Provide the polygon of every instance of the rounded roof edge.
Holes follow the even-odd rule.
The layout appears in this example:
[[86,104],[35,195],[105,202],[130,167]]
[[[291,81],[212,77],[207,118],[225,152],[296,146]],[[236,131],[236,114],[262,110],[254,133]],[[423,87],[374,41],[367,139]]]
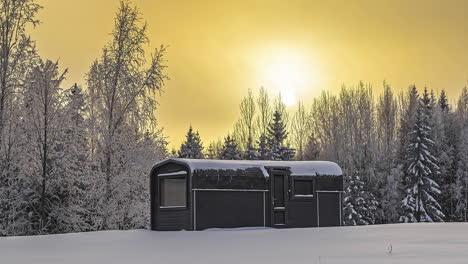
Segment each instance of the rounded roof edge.
[[291,176],[312,176],[319,175],[342,176],[342,171],[337,163],[329,161],[281,161],[259,160],[221,160],[197,159],[169,158],[156,163],[153,167],[152,170],[159,166],[172,162],[185,165],[190,168],[191,172],[199,169],[202,170],[207,170],[211,169],[216,170],[237,170],[239,169],[244,170],[248,168],[258,168],[261,170],[265,177],[269,177],[266,167],[289,167],[291,171]]

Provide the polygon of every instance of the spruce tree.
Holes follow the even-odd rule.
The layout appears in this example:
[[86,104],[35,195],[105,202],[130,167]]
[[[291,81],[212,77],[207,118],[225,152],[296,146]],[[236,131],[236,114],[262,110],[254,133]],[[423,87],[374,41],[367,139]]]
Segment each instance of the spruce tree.
[[455,205],[455,201],[451,190],[456,181],[455,174],[456,174],[455,163],[455,147],[457,144],[456,140],[457,138],[454,125],[454,116],[450,109],[444,90],[442,90],[433,110],[433,131],[434,137],[433,139],[435,143],[434,148],[434,156],[437,158],[440,169],[440,174],[434,176],[434,180],[439,184],[441,188],[440,203],[447,220],[448,221],[454,220]]
[[258,150],[257,148],[258,155],[258,159],[263,160],[267,160],[271,159],[271,150],[269,149],[268,142],[266,135],[261,135],[258,141]]
[[244,151],[243,155],[243,159],[248,160],[254,160],[259,159],[260,154],[258,153],[256,148],[253,145],[252,138],[250,137],[249,136],[247,144],[247,149]]
[[96,185],[96,175],[92,175],[88,154],[89,144],[86,132],[86,127],[87,121],[85,116],[86,110],[86,97],[81,88],[76,84],[69,89],[65,91],[65,104],[60,116],[61,120],[61,130],[56,132],[59,136],[55,143],[55,148],[57,151],[54,163],[57,173],[64,176],[58,183],[54,190],[55,194],[61,200],[61,206],[57,206],[51,211],[51,216],[57,223],[57,232],[67,232],[88,231],[93,230],[92,226],[95,222],[92,211],[93,211],[91,198],[97,199],[96,193],[91,190],[91,186]]
[[467,118],[464,122],[463,128],[461,132],[460,143],[458,148],[457,159],[457,167],[455,176],[457,181],[452,185],[452,195],[455,202],[455,210],[453,220],[458,221],[467,221],[468,211],[468,120]]
[[442,89],[441,93],[439,97],[438,104],[442,111],[447,112],[450,110],[447,97],[446,96],[445,90]]
[[281,111],[275,111],[273,115],[273,120],[270,124],[267,129],[268,134],[267,137],[267,143],[270,150],[269,159],[274,160],[291,160],[295,154],[295,150],[283,145],[283,141],[284,142],[288,135],[286,130],[286,126],[283,121]]
[[223,147],[221,152],[220,159],[227,160],[240,160],[241,158],[241,152],[234,138],[229,135],[225,138],[225,139]]
[[178,153],[179,157],[179,158],[196,159],[203,159],[204,156],[202,152],[203,151],[203,147],[201,141],[198,131],[194,133],[192,127],[193,126],[190,126],[186,136],[186,141],[182,144]]
[[436,158],[432,154],[434,142],[431,137],[431,127],[429,126],[430,114],[430,99],[426,89],[423,96],[420,101],[417,111],[414,129],[410,134],[409,146],[407,150],[407,155],[409,164],[405,171],[404,188],[404,197],[402,201],[401,209],[400,222],[441,222],[445,216],[441,211],[441,207],[436,199],[440,192],[440,186],[431,178],[439,173],[439,169]]
[[373,194],[365,189],[365,183],[361,180],[359,176],[352,176],[347,188],[345,190],[344,207],[343,211],[344,215],[344,224],[353,226],[358,225],[367,225],[375,223],[377,208],[378,204]]

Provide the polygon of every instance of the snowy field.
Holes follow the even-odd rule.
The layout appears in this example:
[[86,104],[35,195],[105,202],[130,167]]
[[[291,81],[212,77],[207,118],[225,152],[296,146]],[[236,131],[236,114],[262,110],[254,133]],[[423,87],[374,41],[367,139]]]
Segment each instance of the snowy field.
[[[140,230],[136,231],[113,231],[29,237],[18,237],[0,238],[0,263],[36,264],[43,263],[86,263],[113,264],[128,263],[132,264],[145,263],[177,264],[196,263],[210,264],[231,263],[279,263],[283,264],[316,263],[374,263],[468,263],[468,224],[459,223],[453,224],[401,224],[361,227],[342,227],[297,229],[213,230],[194,232],[157,232]],[[388,253],[391,244],[392,252]]]

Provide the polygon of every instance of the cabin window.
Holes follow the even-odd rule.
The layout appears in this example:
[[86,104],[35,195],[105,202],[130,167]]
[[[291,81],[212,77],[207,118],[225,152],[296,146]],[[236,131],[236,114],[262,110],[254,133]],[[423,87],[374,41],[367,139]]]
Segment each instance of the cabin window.
[[312,179],[294,179],[293,184],[293,189],[294,197],[313,197],[314,191],[314,180]]
[[186,181],[186,177],[179,177],[175,178],[160,178],[160,208],[169,208],[186,207],[187,200]]

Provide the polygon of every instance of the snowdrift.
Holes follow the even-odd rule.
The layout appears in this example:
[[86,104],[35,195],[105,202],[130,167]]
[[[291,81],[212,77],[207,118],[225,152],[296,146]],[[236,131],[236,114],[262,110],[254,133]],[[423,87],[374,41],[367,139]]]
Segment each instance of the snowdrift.
[[460,223],[440,223],[436,224],[401,224],[372,226],[293,229],[247,229],[213,230],[194,232],[159,232],[142,230],[126,231],[112,231],[26,237],[14,237],[0,238],[0,263],[31,264],[50,263],[110,263],[114,264],[127,263],[159,263],[164,264],[201,263],[205,264],[236,263],[266,263],[270,264],[301,263],[374,263],[468,263],[468,224]]

